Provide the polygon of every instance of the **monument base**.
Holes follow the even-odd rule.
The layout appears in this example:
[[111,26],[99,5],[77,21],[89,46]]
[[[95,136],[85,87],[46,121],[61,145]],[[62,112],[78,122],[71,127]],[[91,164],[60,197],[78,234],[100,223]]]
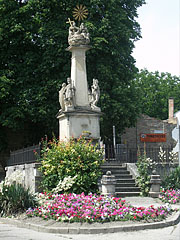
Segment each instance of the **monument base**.
[[78,138],[86,133],[87,133],[87,138],[91,138],[95,140],[100,140],[100,127],[99,121],[102,114],[101,112],[90,110],[81,109],[77,110],[77,109],[73,111],[69,111],[59,112],[57,116],[59,120],[59,139],[61,140],[70,139],[71,137],[76,138]]

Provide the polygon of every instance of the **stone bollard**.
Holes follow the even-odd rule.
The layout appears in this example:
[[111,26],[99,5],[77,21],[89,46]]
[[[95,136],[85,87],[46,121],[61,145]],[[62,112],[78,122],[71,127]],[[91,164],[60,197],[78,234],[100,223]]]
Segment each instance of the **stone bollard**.
[[154,169],[152,176],[151,174],[151,178],[150,180],[151,186],[149,194],[150,197],[154,198],[158,198],[160,193],[160,184],[161,182],[160,175],[157,175],[155,170]]
[[115,176],[111,174],[111,171],[107,171],[106,174],[107,175],[103,175],[101,181],[102,186],[102,190],[101,194],[104,195],[115,195],[115,185],[116,183]]

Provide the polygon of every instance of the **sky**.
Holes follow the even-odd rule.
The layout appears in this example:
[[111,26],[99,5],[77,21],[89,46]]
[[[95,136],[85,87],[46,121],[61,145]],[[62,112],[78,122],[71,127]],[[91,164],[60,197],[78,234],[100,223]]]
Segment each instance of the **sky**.
[[168,72],[172,74],[180,77],[180,0],[146,0],[146,4],[139,8],[137,21],[141,27],[141,32],[142,38],[135,43],[135,48],[132,54],[136,61],[136,66],[140,69],[146,68],[148,71],[153,72],[157,71],[162,72]]

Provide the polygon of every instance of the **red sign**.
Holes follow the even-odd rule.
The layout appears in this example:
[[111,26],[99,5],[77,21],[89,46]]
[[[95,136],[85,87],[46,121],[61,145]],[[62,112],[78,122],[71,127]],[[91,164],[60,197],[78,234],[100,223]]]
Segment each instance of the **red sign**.
[[140,141],[143,142],[166,142],[166,134],[159,133],[161,134],[156,133],[154,134],[140,134]]

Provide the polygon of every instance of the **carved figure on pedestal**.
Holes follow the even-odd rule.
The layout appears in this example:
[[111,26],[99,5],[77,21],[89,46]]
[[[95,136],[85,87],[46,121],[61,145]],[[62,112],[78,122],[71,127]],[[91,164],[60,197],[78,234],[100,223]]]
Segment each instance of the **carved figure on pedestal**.
[[88,31],[86,27],[85,27],[83,23],[81,23],[80,27],[77,27],[74,21],[70,27],[69,26],[69,31],[68,42],[70,46],[86,45],[89,44],[90,40]]
[[64,96],[66,85],[66,83],[63,83],[62,86],[61,90],[59,92],[59,100],[60,106],[63,112],[65,109]]
[[72,84],[72,82],[71,78],[67,78],[67,85],[64,90],[64,101],[66,111],[68,107],[69,109],[69,107],[73,109],[75,105],[75,88]]
[[89,32],[88,31],[84,24],[85,23],[81,23],[80,28],[81,35],[83,36],[86,41],[86,44],[89,44],[90,40]]
[[93,85],[91,87],[91,92],[92,90],[91,96],[90,105],[92,109],[97,110],[101,110],[99,109],[101,108],[97,107],[97,104],[99,100],[100,96],[100,90],[99,88],[98,81],[97,79],[93,79]]
[[79,33],[79,28],[76,26],[74,21],[73,21],[71,26],[69,28],[69,35],[68,40],[72,39],[74,36],[74,35]]
[[[83,135],[87,134],[87,138],[91,137],[93,139],[93,143],[98,143],[100,139],[100,128],[99,121],[102,114],[100,109],[97,104],[100,97],[100,92],[98,82],[98,80],[94,78],[92,83],[88,91],[87,73],[86,68],[86,53],[90,48],[89,44],[90,42],[89,33],[85,25],[80,23],[80,24],[76,26],[75,22],[70,20],[68,17],[68,24],[71,24],[68,28],[68,39],[69,47],[65,49],[71,53],[71,74],[66,83],[62,84],[62,89],[59,89],[59,101],[62,109],[58,112],[57,116],[59,123],[59,139],[65,141],[69,141],[73,137],[77,140],[83,133]],[[79,11],[78,14],[81,14],[82,6]],[[80,22],[81,19],[74,18]]]

